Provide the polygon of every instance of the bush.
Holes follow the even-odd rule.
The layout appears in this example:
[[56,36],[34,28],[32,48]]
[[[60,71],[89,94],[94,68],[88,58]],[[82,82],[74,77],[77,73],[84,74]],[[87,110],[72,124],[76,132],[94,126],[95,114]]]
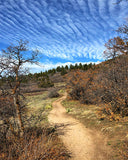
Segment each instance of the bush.
[[67,76],[67,87],[70,98],[77,100],[78,100],[82,103],[89,104],[102,104],[106,107],[101,108],[103,115],[107,115],[104,117],[111,117],[110,119],[116,120],[118,116],[120,117],[128,116],[128,64],[128,55],[121,55],[121,56],[114,59],[113,60],[104,62],[95,67],[95,69],[91,69],[84,72],[77,70],[79,71],[70,72]]
[[42,88],[44,88],[53,87],[54,85],[54,83],[50,81],[49,77],[44,77],[46,78],[42,78],[39,83],[38,86]]
[[61,74],[62,76],[68,73],[65,69],[62,69]]
[[69,157],[69,155],[67,151],[64,146],[60,143],[52,127],[44,128],[40,128],[35,127],[31,128],[28,128],[26,129],[23,137],[22,138],[10,137],[11,138],[2,139],[1,143],[0,152],[0,159],[3,160],[7,159],[11,159],[26,160],[24,159],[31,160],[37,159],[39,160],[43,160],[43,159],[47,160],[51,159],[56,160],[60,159],[67,160]]
[[50,92],[48,96],[50,98],[54,98],[59,97],[59,94],[56,89],[54,89],[51,91]]
[[53,85],[55,84],[51,82],[43,83],[45,82],[41,82],[41,84],[40,82],[38,86],[41,88],[47,88],[55,86]]

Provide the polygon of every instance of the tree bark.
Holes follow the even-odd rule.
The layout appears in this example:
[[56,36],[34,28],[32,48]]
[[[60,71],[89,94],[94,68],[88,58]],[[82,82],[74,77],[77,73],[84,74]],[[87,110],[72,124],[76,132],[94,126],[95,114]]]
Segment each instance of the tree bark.
[[21,137],[23,137],[24,130],[23,123],[21,118],[21,114],[20,109],[19,99],[17,95],[14,95],[13,100],[14,98],[14,103],[16,110],[16,114],[15,119],[17,123],[19,130],[18,130],[20,138]]
[[16,84],[13,90],[13,99],[16,111],[15,119],[17,123],[18,127],[19,136],[22,137],[23,137],[24,129],[22,120],[21,116],[20,105],[19,94],[17,94],[17,90],[18,90],[20,86],[20,82],[18,76],[18,72],[19,66],[16,72]]

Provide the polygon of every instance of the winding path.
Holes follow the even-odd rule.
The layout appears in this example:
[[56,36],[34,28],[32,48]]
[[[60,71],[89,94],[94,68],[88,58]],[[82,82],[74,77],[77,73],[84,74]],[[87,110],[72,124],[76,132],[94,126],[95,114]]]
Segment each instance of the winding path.
[[[92,160],[97,159],[95,156],[95,144],[94,139],[92,135],[92,132],[91,134],[89,129],[88,129],[77,120],[66,114],[66,110],[65,109],[62,105],[61,103],[66,97],[66,93],[65,95],[54,102],[53,103],[53,109],[50,113],[48,119],[49,117],[49,122],[54,125],[57,125],[58,127],[59,136],[63,142],[64,144],[71,153],[72,158],[70,159],[75,160]],[[99,157],[98,159],[100,160],[105,159],[105,158],[98,156]],[[94,132],[93,134],[95,134]]]

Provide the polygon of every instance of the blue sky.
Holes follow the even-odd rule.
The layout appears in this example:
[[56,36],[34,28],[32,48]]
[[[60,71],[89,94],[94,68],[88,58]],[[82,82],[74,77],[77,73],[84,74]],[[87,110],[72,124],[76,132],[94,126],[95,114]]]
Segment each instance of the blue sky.
[[120,4],[115,4],[118,0],[0,0],[0,50],[15,42],[20,39],[27,40],[29,41],[29,46],[30,50],[37,48],[40,52],[42,54],[42,58],[40,60],[40,65],[39,67],[35,65],[28,67],[32,67],[32,71],[38,71],[55,67],[62,64],[67,64],[79,62],[87,63],[91,62],[95,62],[97,63],[103,60],[102,55],[103,50],[104,52],[104,44],[111,38],[118,35],[115,31],[118,27],[125,23],[128,15],[128,2],[124,0]]

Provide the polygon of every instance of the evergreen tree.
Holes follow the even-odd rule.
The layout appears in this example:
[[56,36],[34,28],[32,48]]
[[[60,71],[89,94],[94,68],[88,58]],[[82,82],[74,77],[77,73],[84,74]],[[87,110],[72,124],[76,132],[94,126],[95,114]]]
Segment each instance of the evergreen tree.
[[65,67],[66,71],[67,70],[69,69],[67,64]]

